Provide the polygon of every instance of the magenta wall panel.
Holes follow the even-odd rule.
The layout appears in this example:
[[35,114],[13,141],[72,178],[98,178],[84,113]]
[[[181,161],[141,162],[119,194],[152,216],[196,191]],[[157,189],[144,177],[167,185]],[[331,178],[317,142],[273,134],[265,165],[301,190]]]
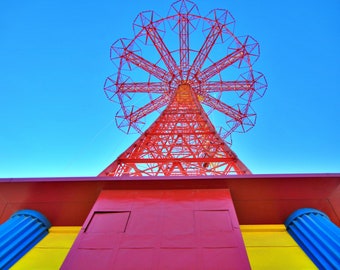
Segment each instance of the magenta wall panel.
[[231,197],[228,189],[186,189],[182,190],[103,190],[85,222],[61,269],[92,269],[95,264],[95,269],[214,269],[250,269],[249,263]]

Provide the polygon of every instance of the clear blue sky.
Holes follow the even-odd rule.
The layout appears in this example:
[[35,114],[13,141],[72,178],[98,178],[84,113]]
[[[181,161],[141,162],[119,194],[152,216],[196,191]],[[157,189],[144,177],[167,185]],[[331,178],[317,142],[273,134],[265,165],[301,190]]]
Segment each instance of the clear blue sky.
[[[116,71],[109,58],[109,46],[120,37],[133,38],[132,23],[139,12],[152,9],[162,16],[166,16],[172,0],[130,0],[126,1],[110,0],[91,1],[81,0],[71,1],[67,0],[49,1],[42,0],[20,1],[3,0],[0,5],[0,177],[89,176],[97,175],[135,140],[137,136],[128,136],[117,130],[114,123],[115,105],[106,99],[103,89],[105,78]],[[242,161],[255,173],[315,173],[340,172],[340,55],[339,51],[340,37],[340,4],[339,0],[316,1],[228,0],[196,0],[201,15],[207,14],[211,9],[218,8],[228,9],[236,19],[236,35],[252,35],[261,45],[261,56],[255,65],[255,69],[265,74],[269,85],[266,96],[252,105],[258,114],[256,126],[247,133],[233,136],[233,149]]]

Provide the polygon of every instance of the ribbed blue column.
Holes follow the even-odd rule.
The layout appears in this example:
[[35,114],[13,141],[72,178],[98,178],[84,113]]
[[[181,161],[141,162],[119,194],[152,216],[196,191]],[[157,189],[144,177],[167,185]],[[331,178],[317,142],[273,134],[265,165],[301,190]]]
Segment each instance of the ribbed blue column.
[[340,269],[340,228],[338,227],[329,219],[327,215],[320,211],[310,208],[303,208],[292,213],[288,218],[285,223],[287,230],[290,234],[315,264],[320,269]]
[[0,225],[0,269],[8,269],[13,265],[34,246],[43,238],[48,234],[48,230],[51,226],[51,225],[47,218],[38,212],[33,210],[20,210],[14,214],[4,223]]

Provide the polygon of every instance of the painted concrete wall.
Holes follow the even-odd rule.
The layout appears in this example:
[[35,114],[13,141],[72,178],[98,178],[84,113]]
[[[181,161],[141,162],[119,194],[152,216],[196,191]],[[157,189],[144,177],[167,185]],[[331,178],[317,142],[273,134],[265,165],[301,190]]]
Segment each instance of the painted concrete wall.
[[292,238],[286,230],[285,226],[283,225],[241,225],[241,230],[250,263],[253,270],[271,270],[273,269],[278,270],[297,269],[295,270],[306,269],[318,269],[309,258]]
[[[249,259],[253,270],[270,270],[274,269],[278,270],[283,269],[297,270],[304,269],[317,269],[316,267],[297,244],[291,237],[286,230],[285,226],[283,225],[241,225],[241,229]],[[17,263],[12,269],[59,269],[75,239],[81,227],[61,227],[57,226],[50,229],[50,233]]]
[[54,226],[49,229],[49,234],[42,240],[32,249],[19,261],[10,269],[20,269],[24,270],[31,269],[40,270],[59,269],[81,228],[80,226],[69,227],[59,226]]

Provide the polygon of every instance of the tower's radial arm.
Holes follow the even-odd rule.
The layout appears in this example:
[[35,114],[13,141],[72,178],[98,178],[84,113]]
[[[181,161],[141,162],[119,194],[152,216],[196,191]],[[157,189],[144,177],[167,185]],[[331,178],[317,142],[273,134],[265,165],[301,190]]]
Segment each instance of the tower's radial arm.
[[231,54],[226,56],[208,67],[201,72],[198,72],[197,77],[199,81],[206,81],[208,80],[217,74],[221,71],[225,69],[244,57],[246,53],[243,48],[241,48]]
[[217,110],[233,119],[238,122],[241,123],[243,118],[247,117],[246,116],[245,114],[226,104],[220,100],[215,98],[208,94],[206,95],[204,95],[204,100],[203,98],[202,103],[212,108]]
[[165,81],[169,78],[169,74],[171,76],[168,72],[155,64],[152,63],[140,56],[130,51],[126,51],[123,55],[122,57],[127,61],[132,63],[137,66],[141,68],[150,74],[163,81]]
[[164,106],[169,102],[169,100],[168,96],[164,95],[163,95],[149,102],[149,103],[133,112],[132,112],[127,115],[126,116],[127,120],[131,123],[137,122],[139,120],[152,112],[159,109]]
[[145,30],[152,41],[154,45],[161,57],[161,58],[169,71],[173,74],[177,73],[178,68],[176,63],[170,52],[158,32],[156,27],[151,23],[149,25],[145,27]]
[[[179,32],[180,52],[180,70],[184,73],[188,70],[189,66],[189,60],[190,62],[189,55],[190,57],[189,48],[189,19],[187,15],[188,14],[180,14],[179,21]],[[187,74],[182,74],[182,79],[185,75]]]
[[237,91],[249,91],[253,90],[254,84],[253,82],[249,81],[213,81],[211,82],[207,82],[203,84],[201,88],[202,88],[203,92],[207,92],[208,93],[212,92]]
[[136,82],[132,83],[123,83],[119,85],[119,93],[151,93],[162,94],[166,92],[166,86],[161,82],[143,82],[137,83],[139,82]]
[[189,71],[188,78],[190,78],[196,74],[202,67],[207,58],[217,39],[220,34],[221,34],[223,25],[222,27],[218,21],[216,21],[212,27],[202,46],[195,59]]

